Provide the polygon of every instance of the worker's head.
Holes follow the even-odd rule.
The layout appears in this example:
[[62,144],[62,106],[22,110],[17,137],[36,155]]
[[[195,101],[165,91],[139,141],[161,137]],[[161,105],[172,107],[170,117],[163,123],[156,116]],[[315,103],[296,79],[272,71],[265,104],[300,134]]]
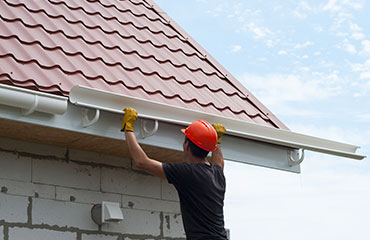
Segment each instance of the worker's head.
[[186,136],[184,142],[183,146],[185,155],[188,153],[190,153],[194,156],[198,158],[202,159],[206,158],[209,152],[199,147],[194,143],[187,137]]
[[[207,122],[203,120],[199,120],[189,125],[187,129],[182,129],[182,131],[186,136],[184,144],[184,151],[186,150],[185,147],[189,146],[191,153],[195,156],[199,158],[205,158],[209,151],[215,151],[217,144],[217,134],[215,130],[212,125]],[[186,144],[188,140],[189,144]]]

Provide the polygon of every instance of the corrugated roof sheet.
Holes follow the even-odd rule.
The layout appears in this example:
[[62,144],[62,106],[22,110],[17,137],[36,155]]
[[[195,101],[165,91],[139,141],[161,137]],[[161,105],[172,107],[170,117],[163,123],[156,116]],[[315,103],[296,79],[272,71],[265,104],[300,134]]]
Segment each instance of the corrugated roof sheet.
[[192,39],[157,6],[151,0],[125,0],[121,1],[107,0],[47,0],[43,1],[27,0],[2,0],[0,6],[0,83],[3,83],[55,94],[68,96],[70,89],[77,84],[123,94],[206,112],[274,127],[288,129],[281,122],[200,46]]

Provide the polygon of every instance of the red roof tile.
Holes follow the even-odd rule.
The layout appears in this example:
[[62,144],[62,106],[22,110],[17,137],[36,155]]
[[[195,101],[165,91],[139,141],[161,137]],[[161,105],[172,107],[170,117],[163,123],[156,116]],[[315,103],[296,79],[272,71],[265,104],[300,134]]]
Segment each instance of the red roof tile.
[[68,96],[70,89],[77,84],[123,94],[206,112],[274,127],[287,129],[282,123],[215,60],[210,56],[158,7],[151,1],[125,0],[121,1],[105,0],[55,0],[41,1],[19,0],[2,0],[0,4],[0,83],[33,89],[44,92]]

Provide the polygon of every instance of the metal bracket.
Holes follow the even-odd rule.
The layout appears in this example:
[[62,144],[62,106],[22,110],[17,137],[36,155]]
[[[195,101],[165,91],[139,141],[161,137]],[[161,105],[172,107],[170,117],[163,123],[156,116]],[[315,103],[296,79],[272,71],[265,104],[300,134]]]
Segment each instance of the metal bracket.
[[301,155],[298,160],[295,160],[294,156],[293,158],[293,154],[297,154],[299,157],[299,153],[295,150],[293,150],[289,151],[289,159],[288,157],[289,164],[291,167],[297,165],[301,164],[303,162],[304,158],[304,149],[301,149]]
[[150,136],[154,135],[158,130],[158,120],[151,120],[154,121],[154,125],[151,131],[148,131],[147,126],[147,124],[151,121],[146,119],[141,119],[141,123],[140,127],[141,135],[143,139]]
[[91,109],[85,108],[81,110],[82,115],[82,119],[83,127],[85,128],[94,124],[97,122],[100,116],[100,111],[99,109],[95,109],[95,114],[93,118],[93,119],[90,120],[88,116],[89,110]]
[[26,116],[34,112],[38,106],[39,102],[38,94],[37,96],[35,93],[34,98],[33,104],[30,109],[22,109],[22,115],[25,116]]

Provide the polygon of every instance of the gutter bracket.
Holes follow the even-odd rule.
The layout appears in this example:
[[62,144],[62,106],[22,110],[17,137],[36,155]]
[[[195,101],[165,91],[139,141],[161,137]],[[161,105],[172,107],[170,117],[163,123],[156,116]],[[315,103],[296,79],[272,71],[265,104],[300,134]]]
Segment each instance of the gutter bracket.
[[93,119],[90,120],[88,116],[88,114],[90,110],[87,108],[83,108],[81,112],[82,114],[82,123],[84,128],[85,128],[94,124],[97,122],[100,116],[100,111],[99,109],[95,109],[95,114],[93,118]]
[[295,157],[294,159],[293,154],[297,154],[299,157],[299,152],[298,154],[297,150],[290,150],[289,152],[289,156],[288,161],[290,166],[292,167],[296,165],[298,165],[302,163],[304,159],[304,149],[301,149],[301,155],[298,160],[295,160]]
[[26,116],[34,112],[38,106],[39,102],[39,98],[38,95],[35,94],[34,96],[34,100],[32,105],[30,109],[22,109],[22,115],[25,116]]
[[143,139],[147,137],[149,137],[155,134],[158,130],[158,120],[152,120],[154,121],[154,125],[151,131],[148,131],[147,126],[150,121],[150,120],[145,119],[141,119],[140,129],[141,135]]

